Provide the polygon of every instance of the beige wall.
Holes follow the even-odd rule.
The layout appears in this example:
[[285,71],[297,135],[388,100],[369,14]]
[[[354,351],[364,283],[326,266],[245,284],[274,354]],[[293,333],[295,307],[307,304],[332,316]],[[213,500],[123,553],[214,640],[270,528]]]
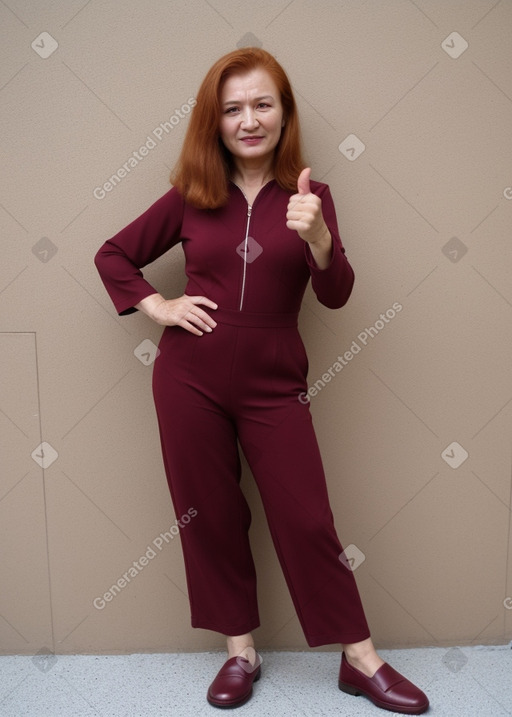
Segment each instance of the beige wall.
[[[157,343],[162,330],[142,315],[118,318],[96,272],[92,258],[99,246],[163,194],[186,128],[186,106],[213,60],[241,44],[259,43],[277,56],[291,76],[301,112],[305,142],[314,178],[330,183],[337,206],[341,233],[358,280],[347,307],[336,312],[321,307],[308,289],[300,324],[309,353],[311,386],[331,368],[333,376],[311,400],[340,539],[365,560],[354,568],[377,646],[501,643],[512,638],[511,468],[511,343],[512,101],[511,64],[512,2],[508,0],[267,1],[256,3],[220,0],[31,3],[14,0],[0,5],[2,36],[0,87],[2,190],[0,212],[2,255],[0,282],[1,439],[0,516],[1,532],[0,650],[5,653],[204,650],[224,644],[218,634],[191,629],[179,538],[172,539],[102,610],[93,605],[175,521],[162,465],[151,391],[151,367],[141,342]],[[306,645],[273,550],[258,495],[246,469],[243,484],[254,513],[252,536],[259,577],[262,624],[256,635],[260,648],[302,648]],[[182,255],[178,248],[147,269],[147,277],[168,297],[179,295],[184,287]],[[146,155],[103,199],[93,195],[150,137],[157,138]],[[168,120],[175,124],[158,138],[158,127]],[[339,354],[347,365],[333,368]]]

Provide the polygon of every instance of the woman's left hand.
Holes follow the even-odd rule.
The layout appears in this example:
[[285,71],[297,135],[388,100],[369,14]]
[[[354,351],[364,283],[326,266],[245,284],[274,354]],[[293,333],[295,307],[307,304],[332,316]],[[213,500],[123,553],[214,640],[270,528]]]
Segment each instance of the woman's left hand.
[[316,244],[330,246],[331,236],[322,214],[322,203],[320,198],[310,191],[310,180],[311,168],[304,168],[300,174],[297,181],[298,193],[291,196],[287,207],[286,224],[288,228],[296,231],[302,239],[312,245]]

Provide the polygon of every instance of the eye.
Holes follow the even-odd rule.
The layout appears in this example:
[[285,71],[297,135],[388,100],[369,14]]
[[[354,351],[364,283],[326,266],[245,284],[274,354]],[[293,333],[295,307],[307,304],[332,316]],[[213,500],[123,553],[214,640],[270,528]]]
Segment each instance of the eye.
[[232,114],[237,111],[238,111],[238,108],[235,106],[228,108],[225,113],[226,114]]
[[261,108],[269,108],[270,106],[269,104],[264,102],[260,102],[257,106]]

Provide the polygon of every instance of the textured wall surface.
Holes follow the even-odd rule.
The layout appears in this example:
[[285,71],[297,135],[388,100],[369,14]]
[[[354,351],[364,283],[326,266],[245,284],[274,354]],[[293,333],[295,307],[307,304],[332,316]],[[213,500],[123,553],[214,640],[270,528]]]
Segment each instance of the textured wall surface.
[[[98,247],[169,189],[168,176],[184,138],[191,102],[208,67],[236,46],[259,44],[277,56],[291,78],[301,114],[306,151],[313,178],[329,183],[336,203],[341,234],[357,279],[347,307],[334,312],[321,306],[308,288],[299,322],[310,359],[310,401],[324,461],[337,528],[358,583],[377,647],[502,643],[512,638],[511,466],[512,170],[512,0],[288,0],[251,3],[231,0],[9,1],[0,3],[1,48],[0,89],[2,189],[0,199],[2,258],[0,269],[0,520],[3,549],[0,555],[0,652],[46,655],[50,653],[202,650],[223,645],[221,635],[191,628],[180,545],[162,463],[151,389],[152,360],[162,330],[143,315],[117,317],[92,261]],[[259,497],[246,464],[242,483],[254,514],[251,536],[258,573],[262,624],[255,636],[261,649],[306,647],[270,538]],[[182,294],[185,283],[182,252],[178,246],[145,270],[146,277],[168,298]]]

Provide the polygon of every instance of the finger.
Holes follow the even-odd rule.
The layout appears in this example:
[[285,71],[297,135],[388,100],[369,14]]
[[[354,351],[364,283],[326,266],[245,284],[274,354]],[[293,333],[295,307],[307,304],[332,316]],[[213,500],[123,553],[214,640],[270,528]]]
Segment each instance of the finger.
[[309,224],[301,220],[288,220],[286,223],[287,228],[299,232],[303,231],[308,231],[310,228]]
[[203,332],[198,329],[197,327],[186,320],[183,320],[183,321],[180,325],[186,330],[193,334],[198,336],[202,336]]
[[301,172],[299,176],[297,181],[298,193],[302,195],[309,194],[310,192],[310,180],[311,168],[304,168]]
[[305,195],[297,194],[295,194],[290,197],[287,207],[287,211],[291,211],[295,208],[299,208],[298,205],[302,205],[304,203]]
[[191,311],[190,313],[195,320],[195,323],[203,328],[214,328],[217,326],[217,322],[204,311],[202,309],[196,308],[193,312]]
[[[188,314],[178,319],[180,320],[170,322],[168,325],[173,326],[177,326],[185,330],[198,336],[204,335],[202,331],[198,328],[192,320],[194,318],[192,314],[188,315]],[[189,318],[186,317],[189,316]]]
[[[203,335],[204,332],[209,333],[213,332],[213,326],[199,318],[199,316],[191,312],[189,312],[182,320],[180,323],[181,326],[191,332],[197,335]],[[210,317],[205,315],[207,320],[211,321]],[[215,322],[212,323],[216,326]]]
[[210,308],[215,309],[219,308],[217,304],[211,300],[203,296],[190,296],[192,297],[187,297],[195,304],[204,304]]
[[287,211],[286,218],[290,220],[307,220],[312,221],[314,217],[314,212],[310,211],[306,208],[301,210],[292,208]]

